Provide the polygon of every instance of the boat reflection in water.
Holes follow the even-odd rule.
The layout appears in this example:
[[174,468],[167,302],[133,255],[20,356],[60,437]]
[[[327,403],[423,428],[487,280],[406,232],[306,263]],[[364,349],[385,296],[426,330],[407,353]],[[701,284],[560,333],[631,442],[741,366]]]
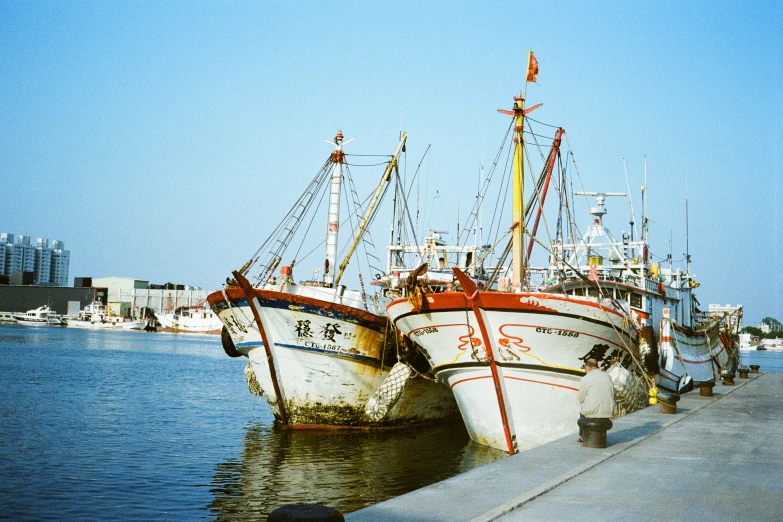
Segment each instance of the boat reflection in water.
[[218,520],[239,517],[245,520],[264,520],[274,508],[293,503],[314,503],[333,507],[345,514],[409,492],[503,458],[507,453],[471,442],[462,422],[422,426],[413,429],[387,429],[363,431],[280,430],[265,424],[248,427],[242,456],[217,465],[211,490],[215,498],[208,508]]

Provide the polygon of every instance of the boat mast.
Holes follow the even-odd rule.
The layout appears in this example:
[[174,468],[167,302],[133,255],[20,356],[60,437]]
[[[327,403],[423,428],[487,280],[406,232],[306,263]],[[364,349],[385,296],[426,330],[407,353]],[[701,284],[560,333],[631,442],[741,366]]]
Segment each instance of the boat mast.
[[687,274],[691,274],[691,257],[689,253],[689,224],[688,201],[688,179],[687,162],[686,158],[686,191],[685,198],[686,238],[686,262]]
[[352,244],[339,267],[339,271],[334,281],[333,286],[338,285],[347,266],[373,215],[378,202],[385,186],[390,180],[391,174],[398,164],[398,158],[400,153],[403,149],[407,138],[407,133],[403,132],[399,143],[394,154],[388,164],[383,176],[367,209],[355,236]]
[[536,216],[527,249],[526,256],[529,260],[531,254],[534,240],[543,210],[543,208],[555,162],[558,155],[561,142],[562,135],[564,131],[562,128],[558,128],[549,154],[548,162],[546,168],[546,176],[543,188],[541,192]]
[[[345,155],[342,150],[343,140],[342,130],[338,130],[333,142],[326,141],[335,145],[335,149],[331,156],[331,160],[334,164],[334,168],[332,172],[330,186],[330,193],[327,224],[326,247],[323,282],[326,286],[331,287],[334,280],[333,274],[336,260],[338,237],[342,173],[342,167]],[[350,139],[344,143],[350,142]]]
[[514,133],[513,182],[513,197],[512,224],[513,228],[512,235],[512,288],[520,291],[524,277],[524,199],[524,134],[523,130],[524,122],[524,99],[520,90],[514,100],[514,107],[513,111],[515,122]]
[[642,197],[643,199],[642,204],[643,210],[642,227],[642,236],[641,238],[644,243],[646,243],[648,239],[648,230],[647,197],[647,161],[645,155],[644,164],[644,184],[642,188]]

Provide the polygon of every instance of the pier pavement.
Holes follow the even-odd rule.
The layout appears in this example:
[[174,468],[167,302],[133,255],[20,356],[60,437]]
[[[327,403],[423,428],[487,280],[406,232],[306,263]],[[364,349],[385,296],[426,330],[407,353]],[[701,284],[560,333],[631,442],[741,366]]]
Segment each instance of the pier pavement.
[[713,397],[703,397],[696,391],[683,394],[674,415],[662,414],[657,404],[613,421],[615,426],[607,434],[607,449],[586,448],[577,442],[576,425],[574,434],[345,516],[347,521],[430,521],[623,520],[783,520],[783,373],[750,374],[750,379],[735,379],[736,386],[715,385]]

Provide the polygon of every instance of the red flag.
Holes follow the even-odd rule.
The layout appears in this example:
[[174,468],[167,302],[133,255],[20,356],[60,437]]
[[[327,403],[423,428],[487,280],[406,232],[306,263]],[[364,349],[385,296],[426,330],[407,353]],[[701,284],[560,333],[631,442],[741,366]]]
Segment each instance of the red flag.
[[531,49],[529,54],[529,58],[527,76],[527,82],[536,82],[539,70],[538,63]]

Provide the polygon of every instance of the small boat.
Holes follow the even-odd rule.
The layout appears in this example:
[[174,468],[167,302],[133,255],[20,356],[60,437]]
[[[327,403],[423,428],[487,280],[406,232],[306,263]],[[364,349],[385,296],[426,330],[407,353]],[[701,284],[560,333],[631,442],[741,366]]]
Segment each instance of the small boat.
[[[357,195],[345,159],[343,134],[339,131],[332,143],[335,147],[325,164],[281,223],[248,263],[228,280],[224,289],[208,296],[208,301],[223,323],[222,339],[225,352],[231,356],[246,356],[250,360],[245,372],[252,393],[266,397],[278,423],[292,427],[320,426],[341,427],[395,426],[437,421],[455,417],[459,414],[450,389],[432,379],[428,362],[414,345],[397,337],[383,314],[385,303],[365,293],[364,279],[358,274],[358,290],[350,290],[343,282],[346,268],[356,249],[361,246],[367,253],[367,230],[376,212],[378,203],[390,181],[399,182],[394,175],[408,135],[403,133],[395,153],[387,163],[380,182],[365,205]],[[322,195],[328,202],[325,255],[310,280],[296,282],[293,275],[301,236],[295,236],[301,224],[310,222]],[[357,226],[341,263],[337,263],[340,202],[344,180],[354,201],[349,217]],[[290,245],[295,252],[290,264],[281,266],[279,280],[273,275]],[[307,225],[300,231],[305,236],[313,227]],[[256,273],[252,277],[247,273],[253,266]]]
[[54,313],[48,305],[44,305],[24,313],[16,313],[12,315],[18,324],[29,326],[61,326],[63,323],[59,314]]
[[106,305],[98,301],[94,301],[81,310],[76,317],[63,317],[62,320],[65,326],[75,328],[100,329],[127,330],[140,330],[144,328],[145,324],[144,320],[135,320],[119,315],[113,314]]
[[16,323],[17,321],[14,317],[15,314],[12,312],[0,312],[0,323]]
[[159,313],[155,314],[158,324],[157,331],[179,333],[220,334],[222,329],[223,325],[218,316],[206,305],[201,306],[185,307],[180,307],[169,313]]

